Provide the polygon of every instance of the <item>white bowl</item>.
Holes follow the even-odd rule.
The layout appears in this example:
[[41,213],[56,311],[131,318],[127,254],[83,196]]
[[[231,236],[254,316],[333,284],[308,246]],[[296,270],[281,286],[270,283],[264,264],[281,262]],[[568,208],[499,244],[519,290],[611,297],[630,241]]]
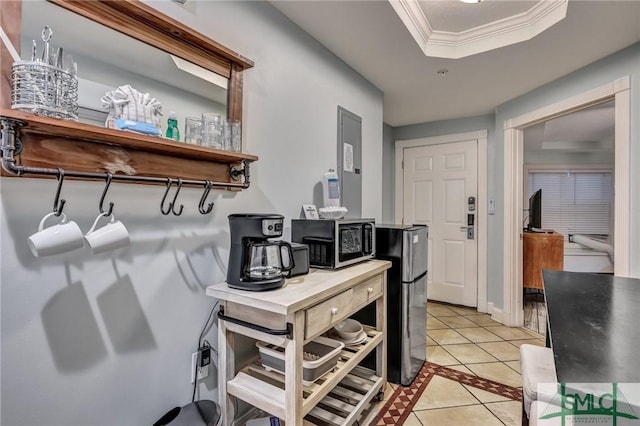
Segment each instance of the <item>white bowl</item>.
[[362,324],[357,321],[353,319],[347,319],[337,324],[334,328],[341,338],[345,340],[351,340],[357,338],[363,329]]

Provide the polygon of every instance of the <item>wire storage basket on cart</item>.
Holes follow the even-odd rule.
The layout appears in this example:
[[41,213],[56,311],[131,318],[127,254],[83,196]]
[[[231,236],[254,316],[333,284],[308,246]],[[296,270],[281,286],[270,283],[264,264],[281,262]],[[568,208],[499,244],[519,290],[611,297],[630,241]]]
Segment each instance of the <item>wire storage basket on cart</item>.
[[12,67],[12,87],[11,108],[41,115],[68,120],[78,121],[78,81],[76,76],[62,68],[39,61],[15,61]]

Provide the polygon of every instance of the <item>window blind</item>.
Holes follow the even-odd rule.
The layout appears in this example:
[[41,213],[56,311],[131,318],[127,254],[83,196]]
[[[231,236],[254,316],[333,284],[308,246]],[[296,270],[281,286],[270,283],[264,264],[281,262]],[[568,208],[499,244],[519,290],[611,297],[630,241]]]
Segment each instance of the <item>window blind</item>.
[[612,171],[564,170],[538,170],[529,172],[528,179],[528,186],[529,196],[538,189],[542,187],[542,227],[546,229],[552,229],[566,236],[570,234],[598,234],[605,235],[609,234],[610,210],[610,204],[612,200]]

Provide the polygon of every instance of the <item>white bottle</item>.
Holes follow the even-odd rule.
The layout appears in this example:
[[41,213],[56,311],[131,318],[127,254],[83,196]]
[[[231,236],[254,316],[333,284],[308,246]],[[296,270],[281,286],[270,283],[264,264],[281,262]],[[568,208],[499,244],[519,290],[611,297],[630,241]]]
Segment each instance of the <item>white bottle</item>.
[[333,169],[329,169],[329,171],[324,174],[323,183],[324,203],[324,207],[340,207],[340,189],[338,175]]

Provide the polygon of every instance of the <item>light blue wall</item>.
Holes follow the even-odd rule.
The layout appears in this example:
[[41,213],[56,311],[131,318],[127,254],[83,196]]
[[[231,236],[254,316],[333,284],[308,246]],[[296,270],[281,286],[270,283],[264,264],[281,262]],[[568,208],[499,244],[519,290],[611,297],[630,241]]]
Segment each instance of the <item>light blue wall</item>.
[[489,140],[493,140],[494,114],[485,115],[447,120],[396,127],[393,134],[394,140],[407,140],[419,138],[439,136],[448,134],[469,132],[483,130],[488,130],[488,136]]
[[[225,280],[229,241],[227,215],[240,212],[271,212],[284,214],[287,235],[291,218],[299,215],[301,205],[313,202],[314,187],[328,168],[336,168],[337,105],[341,105],[363,118],[363,170],[370,174],[363,177],[363,214],[380,220],[382,175],[378,172],[382,159],[382,93],[314,40],[266,2],[188,1],[197,11],[186,10],[173,1],[148,3],[256,62],[255,67],[244,72],[244,148],[260,158],[251,168],[252,187],[240,193],[219,192],[209,197],[217,202],[211,215],[203,216],[197,210],[201,189],[184,188],[178,201],[185,205],[182,217],[164,216],[158,211],[164,187],[113,183],[107,197],[115,203],[115,215],[128,227],[132,240],[131,248],[93,256],[83,249],[63,255],[34,259],[26,245],[26,238],[35,231],[41,217],[52,209],[55,179],[5,178],[0,179],[0,329],[0,425],[150,425],[169,409],[191,401],[191,353],[215,300],[205,295],[205,287]],[[102,182],[65,181],[62,195],[67,201],[65,212],[86,232],[97,213]],[[211,375],[200,384],[198,398],[217,400],[217,361],[214,356]],[[205,336],[215,347],[217,340],[215,326]],[[242,343],[240,351],[256,351],[251,342]]]
[[[637,213],[640,209],[640,166],[640,147],[638,141],[640,133],[640,122],[636,119],[640,110],[640,42],[557,80],[498,106],[494,115],[419,124],[394,128],[390,139],[385,138],[385,144],[393,143],[397,140],[402,140],[479,130],[485,128],[489,130],[488,139],[488,197],[496,199],[496,214],[488,216],[488,286],[488,301],[493,303],[496,308],[503,307],[503,229],[504,223],[503,210],[504,184],[503,180],[504,142],[503,125],[504,121],[593,89],[627,75],[631,76],[631,151],[629,157],[631,168],[630,190],[631,198],[631,227],[630,232],[631,276],[640,276],[640,226]],[[393,155],[385,156],[384,167],[390,169],[394,166]],[[393,194],[384,193],[383,203],[393,203]]]
[[393,136],[394,128],[384,122],[383,129],[383,160],[382,175],[383,179],[382,194],[382,222],[389,224],[395,223],[394,216],[395,203],[394,200],[395,195],[394,178],[395,174],[394,147],[394,143]]

